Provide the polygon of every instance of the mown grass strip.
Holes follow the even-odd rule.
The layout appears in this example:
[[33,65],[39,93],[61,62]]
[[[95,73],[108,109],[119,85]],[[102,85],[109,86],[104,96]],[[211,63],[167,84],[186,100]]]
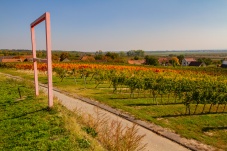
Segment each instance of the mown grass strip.
[[[35,97],[33,89],[29,82],[21,81],[17,81],[10,79],[8,79],[1,75],[0,82],[0,128],[0,150],[104,150],[99,144],[96,140],[89,136],[83,131],[82,132],[81,126],[77,123],[75,114],[69,111],[62,106],[55,100],[55,106],[52,110],[48,110],[47,105],[47,100],[45,95],[41,93],[40,97]],[[19,87],[20,91],[17,91]]]

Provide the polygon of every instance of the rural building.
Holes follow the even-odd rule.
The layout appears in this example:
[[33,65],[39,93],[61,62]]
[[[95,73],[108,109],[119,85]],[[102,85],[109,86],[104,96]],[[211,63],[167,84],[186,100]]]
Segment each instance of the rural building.
[[202,67],[206,66],[205,63],[201,62],[194,61],[190,62],[191,63],[187,66],[194,66],[199,67],[204,66]]
[[67,58],[66,58],[61,62],[69,62],[71,61]]
[[1,59],[0,63],[1,62],[5,62],[3,63],[8,62],[22,62],[22,60],[20,59]]
[[95,61],[95,58],[92,56],[88,56],[86,55],[84,56],[79,60],[84,61]]
[[14,56],[1,56],[0,58],[0,62],[2,62],[2,60],[7,59],[13,59]]
[[28,60],[33,57],[30,55],[28,56],[1,56],[0,58],[0,62],[23,62]]
[[0,57],[0,62],[22,62],[21,59],[17,58],[14,57],[16,56],[4,56]]
[[194,61],[195,62],[197,61],[193,58],[184,58],[182,61],[182,66],[187,66],[192,62]]
[[141,59],[143,60],[128,60],[128,63],[131,64],[137,65],[141,65],[145,63],[145,59]]
[[167,58],[159,58],[158,61],[160,65],[167,66],[169,65],[169,60],[171,59]]
[[13,58],[18,58],[22,60],[22,62],[27,61],[34,58],[33,57],[32,55],[26,55],[22,56],[18,56]]
[[221,66],[223,68],[227,68],[227,60],[223,60]]

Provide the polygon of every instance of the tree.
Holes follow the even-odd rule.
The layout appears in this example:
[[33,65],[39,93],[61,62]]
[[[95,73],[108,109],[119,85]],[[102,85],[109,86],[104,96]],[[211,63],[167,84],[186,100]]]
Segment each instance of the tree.
[[139,60],[139,58],[140,57],[136,56],[135,55],[134,60]]
[[136,56],[140,56],[143,57],[144,55],[144,51],[142,50],[137,50],[135,51],[136,55]]
[[143,57],[144,55],[144,51],[142,50],[131,50],[127,52],[127,56],[137,56],[140,57],[138,56]]
[[102,60],[103,58],[103,54],[102,50],[98,50],[100,51],[96,51],[95,56],[94,55],[95,60]]
[[59,58],[58,54],[53,54],[52,57],[52,61],[55,62],[59,62]]
[[112,52],[107,52],[105,56],[106,56],[112,59],[115,59],[119,57],[119,54]]
[[176,57],[179,59],[179,63],[181,64],[183,59],[184,59],[184,55],[180,55]]
[[125,57],[126,55],[126,53],[124,51],[120,51],[119,54],[120,57]]
[[197,60],[198,62],[202,62],[206,64],[207,65],[208,65],[212,64],[212,60],[209,58],[198,58]]
[[69,56],[68,52],[62,52],[60,56],[60,61],[62,61],[67,58],[69,57]]
[[43,51],[37,51],[36,54],[37,58],[45,58],[46,57],[46,53]]
[[171,58],[170,63],[172,63],[173,66],[180,65],[179,60],[177,57],[172,57],[172,60]]
[[102,50],[99,50],[95,52],[95,55],[103,55],[103,54]]
[[146,55],[145,58],[145,64],[150,65],[158,66],[157,65],[159,64],[158,59],[152,56]]
[[204,61],[205,64],[208,65],[212,64],[212,60],[210,58],[206,58]]
[[102,60],[103,58],[103,56],[101,55],[96,55],[94,56],[95,60]]

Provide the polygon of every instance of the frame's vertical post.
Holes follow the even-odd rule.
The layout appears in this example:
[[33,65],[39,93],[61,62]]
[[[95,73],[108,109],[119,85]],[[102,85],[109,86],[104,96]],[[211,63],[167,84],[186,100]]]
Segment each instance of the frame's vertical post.
[[48,104],[50,108],[53,106],[53,93],[52,88],[53,90],[52,83],[52,64],[51,49],[51,36],[50,21],[50,15],[47,11],[46,16],[46,43],[47,57],[47,61],[48,77],[48,100],[49,100]]
[[[37,71],[38,73],[37,68],[37,60],[35,60],[33,59],[34,74],[35,89],[35,93],[37,97],[39,95],[38,80],[38,75]],[[35,32],[34,27],[31,27],[31,32],[32,46],[32,50],[33,58],[36,58],[36,47],[35,36]]]

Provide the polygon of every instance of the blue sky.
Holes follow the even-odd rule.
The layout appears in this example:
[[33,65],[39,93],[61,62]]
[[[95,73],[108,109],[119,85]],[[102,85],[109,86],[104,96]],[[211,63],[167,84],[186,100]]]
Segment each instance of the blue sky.
[[[141,49],[146,51],[151,50],[183,50],[214,49],[227,49],[227,0],[19,0],[0,0],[0,49],[31,49],[30,30],[30,23],[40,16],[45,12],[50,12],[51,16],[52,48],[54,50],[98,51],[96,50],[111,51],[126,51],[136,49]],[[44,23],[35,27],[37,45],[37,49],[45,49],[45,28]]]

